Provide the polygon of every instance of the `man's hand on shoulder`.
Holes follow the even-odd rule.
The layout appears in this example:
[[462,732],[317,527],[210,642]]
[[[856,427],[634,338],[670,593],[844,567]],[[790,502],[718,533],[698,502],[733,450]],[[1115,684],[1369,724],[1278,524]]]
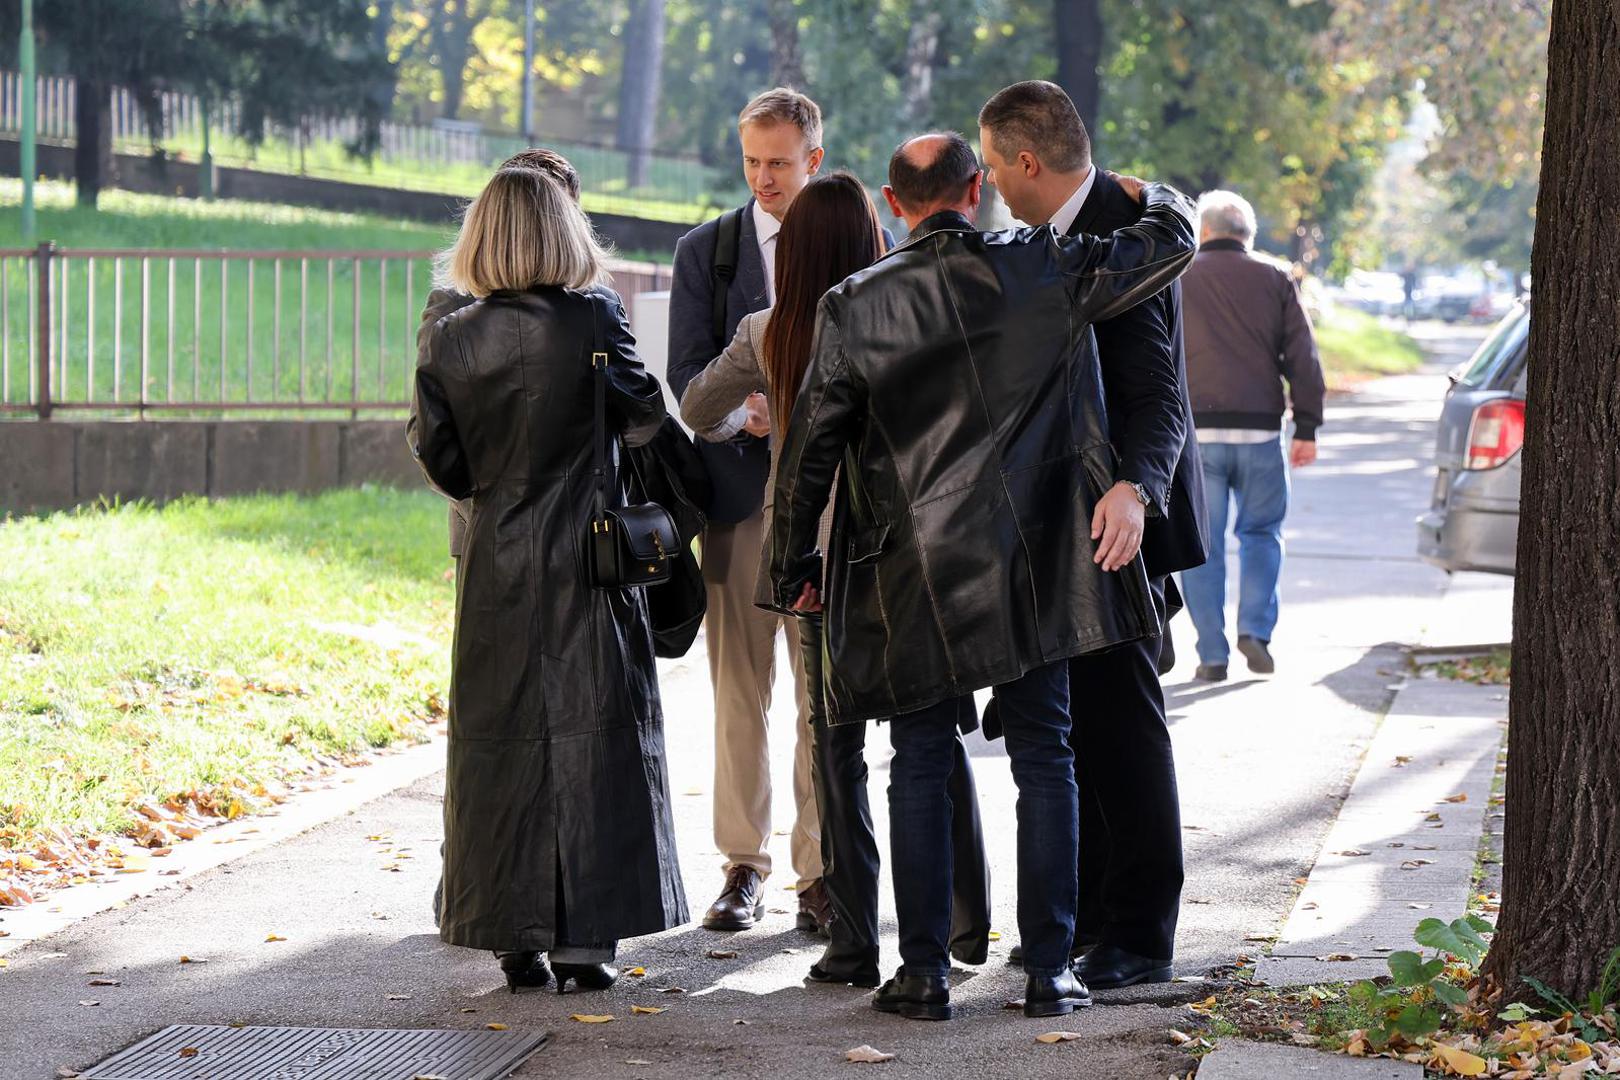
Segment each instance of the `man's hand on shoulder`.
[[1143,190],[1147,182],[1137,177],[1119,174],[1110,171],[1106,174],[1117,183],[1134,202],[1141,203]]
[[1097,544],[1094,560],[1104,571],[1113,572],[1128,564],[1136,555],[1140,548],[1145,525],[1145,508],[1138,496],[1134,486],[1121,480],[1113,486],[1098,503],[1094,512],[1090,538]]

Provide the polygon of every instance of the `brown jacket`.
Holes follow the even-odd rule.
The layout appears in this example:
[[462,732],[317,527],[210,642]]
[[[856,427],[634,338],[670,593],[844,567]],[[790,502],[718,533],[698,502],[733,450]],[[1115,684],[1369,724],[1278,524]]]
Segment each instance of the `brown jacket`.
[[1312,326],[1293,280],[1281,269],[1253,255],[1237,240],[1218,239],[1205,243],[1181,280],[1187,375],[1195,427],[1279,430],[1286,405],[1283,382],[1287,382],[1295,424],[1295,438],[1312,441],[1323,419],[1324,381]]

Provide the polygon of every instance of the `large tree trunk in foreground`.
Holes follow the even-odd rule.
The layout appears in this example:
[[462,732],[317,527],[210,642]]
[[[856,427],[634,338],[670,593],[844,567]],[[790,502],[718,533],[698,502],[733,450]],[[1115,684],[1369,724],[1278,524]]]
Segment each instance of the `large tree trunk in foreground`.
[[1555,0],[1552,17],[1546,126],[1532,263],[1535,280],[1515,607],[1502,913],[1485,971],[1512,997],[1526,996],[1521,979],[1530,975],[1569,995],[1583,995],[1597,984],[1602,961],[1620,941],[1620,428],[1620,193],[1620,11],[1613,0]]
[[74,104],[75,120],[75,175],[77,204],[95,208],[101,189],[110,181],[113,161],[112,150],[111,88],[108,84],[79,77],[76,83]]
[[660,93],[665,24],[665,0],[638,0],[627,26],[620,90],[617,132],[617,146],[628,153],[627,183],[631,189],[641,187],[647,182]]
[[1054,22],[1058,63],[1057,82],[1071,97],[1088,132],[1095,136],[1099,108],[1100,80],[1098,69],[1101,61],[1103,28],[1099,0],[1054,0]]

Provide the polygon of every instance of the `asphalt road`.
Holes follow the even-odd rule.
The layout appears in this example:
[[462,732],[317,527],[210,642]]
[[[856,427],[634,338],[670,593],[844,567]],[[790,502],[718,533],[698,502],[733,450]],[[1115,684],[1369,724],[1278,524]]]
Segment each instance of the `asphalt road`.
[[[507,993],[491,957],[439,944],[428,916],[439,835],[437,775],[268,850],[199,876],[182,889],[135,901],[12,954],[0,978],[0,1080],[50,1078],[60,1066],[86,1067],[168,1023],[209,1023],[376,1027],[479,1027],[492,1022],[551,1031],[553,1040],[518,1076],[819,1078],[830,1071],[880,1068],[883,1075],[1166,1078],[1191,1062],[1166,1039],[1167,1028],[1193,1023],[1183,1004],[1208,990],[1183,983],[1057,1021],[1030,1021],[1002,1006],[1022,994],[1022,975],[1001,961],[1014,940],[1013,789],[1001,749],[980,743],[973,748],[991,848],[1000,941],[988,965],[957,974],[958,1020],[928,1025],[875,1014],[862,991],[804,985],[803,974],[820,946],[793,928],[788,873],[767,883],[773,915],[751,932],[724,936],[691,926],[622,945],[621,962],[647,971],[601,994]],[[1428,463],[1446,368],[1479,338],[1446,333],[1432,339],[1438,362],[1427,374],[1383,381],[1329,405],[1319,464],[1296,475],[1275,678],[1249,678],[1237,661],[1231,683],[1195,685],[1191,627],[1182,617],[1174,624],[1181,663],[1167,680],[1183,801],[1188,873],[1178,945],[1178,972],[1200,975],[1258,949],[1246,936],[1277,930],[1332,821],[1390,696],[1403,642],[1414,642],[1441,609],[1447,578],[1414,558],[1414,518],[1427,504],[1432,472]],[[720,887],[719,862],[710,836],[712,735],[705,661],[698,652],[667,670],[664,689],[680,851],[691,907],[699,913]],[[780,831],[786,832],[789,746],[785,737],[773,747]],[[880,728],[870,737],[875,811],[883,812],[886,748]],[[844,1064],[843,1052],[865,1042],[897,1056],[882,1067]],[[385,832],[415,855],[391,873],[375,836]],[[896,964],[891,903],[885,895],[885,969]],[[1058,1028],[1081,1033],[1074,1043],[1039,1045],[1034,1036]],[[772,723],[790,731],[786,682]],[[573,1013],[614,1014],[613,1023],[589,1025],[569,1020]],[[90,970],[121,980],[118,987],[89,989]],[[787,837],[773,840],[779,866],[787,865]],[[666,1008],[659,1015],[631,1015],[632,1004]],[[715,947],[737,950],[736,959],[708,959]],[[182,954],[209,961],[181,966]]]

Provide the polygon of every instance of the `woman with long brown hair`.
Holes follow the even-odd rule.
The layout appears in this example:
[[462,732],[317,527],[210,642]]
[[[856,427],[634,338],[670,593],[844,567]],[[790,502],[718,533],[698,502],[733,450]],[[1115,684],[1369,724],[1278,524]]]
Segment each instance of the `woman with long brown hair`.
[[[793,201],[778,235],[775,260],[776,304],[742,319],[731,345],[690,382],[681,400],[681,417],[703,440],[724,441],[746,429],[757,434],[786,427],[809,363],[819,302],[826,291],[880,259],[888,244],[871,198],[856,176],[841,170],[811,180]],[[878,986],[878,852],[868,803],[864,725],[826,725],[822,691],[822,616],[817,612],[796,619],[797,664],[802,664],[810,697],[813,783],[819,808],[825,885],[832,909],[828,947],[809,973],[811,981]],[[965,749],[959,742],[958,766],[952,780],[957,868],[951,951],[963,962],[982,963],[987,955],[990,920],[988,877],[973,781]],[[821,522],[822,547],[829,542],[831,512]],[[766,485],[767,499],[774,488],[776,458],[773,444],[771,476]]]

